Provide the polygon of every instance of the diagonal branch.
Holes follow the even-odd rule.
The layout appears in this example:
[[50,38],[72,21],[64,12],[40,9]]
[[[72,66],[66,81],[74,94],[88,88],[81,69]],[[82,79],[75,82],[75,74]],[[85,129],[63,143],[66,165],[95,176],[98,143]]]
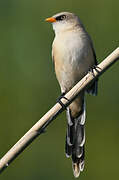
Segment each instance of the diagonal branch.
[[[0,161],[0,172],[1,172],[20,154],[35,138],[40,135],[49,124],[50,123],[63,111],[64,111],[64,108],[58,103],[56,103],[38,122],[17,142],[3,157]],[[93,69],[93,73],[90,72],[80,81],[64,96],[67,98],[62,98],[61,100],[63,104],[67,107],[77,96],[82,90],[86,89],[87,86],[105,71],[114,63],[116,62],[119,57],[119,48],[118,48],[114,51],[95,68]],[[68,98],[68,102],[67,100]]]

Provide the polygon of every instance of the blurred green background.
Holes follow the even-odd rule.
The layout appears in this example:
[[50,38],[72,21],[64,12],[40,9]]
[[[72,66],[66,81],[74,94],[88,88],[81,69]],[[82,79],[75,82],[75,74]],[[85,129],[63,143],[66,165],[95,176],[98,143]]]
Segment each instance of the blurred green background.
[[[58,1],[52,0],[33,0],[0,0],[0,156],[1,158],[18,139],[34,124],[44,114],[53,106],[60,93],[60,90],[55,76],[51,59],[51,46],[54,35],[51,25],[45,22],[44,19],[58,12],[65,11],[73,12],[80,16],[87,30],[90,34],[93,40],[97,56],[99,62],[115,49],[118,45],[119,41],[119,24],[118,15],[119,0],[102,0],[98,1],[94,0],[83,1],[79,0],[62,0]],[[95,180],[106,179],[111,180],[119,177],[118,152],[119,154],[119,80],[119,62],[114,65],[100,78],[99,85],[99,93],[97,97],[87,95],[87,110],[86,133],[86,164],[84,172],[81,174],[80,179],[84,180]],[[3,173],[0,177],[1,180],[27,180],[39,179],[64,180],[74,180],[72,172],[71,161],[65,157],[64,149],[66,125],[65,113],[63,113],[49,126],[46,133],[35,140]]]

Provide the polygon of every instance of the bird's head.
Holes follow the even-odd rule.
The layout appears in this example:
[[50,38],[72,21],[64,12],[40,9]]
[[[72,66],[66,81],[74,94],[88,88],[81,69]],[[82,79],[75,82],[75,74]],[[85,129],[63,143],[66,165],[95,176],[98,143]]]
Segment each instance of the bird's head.
[[75,15],[75,14],[67,12],[63,12],[59,13],[55,15],[54,15],[51,17],[46,19],[45,21],[48,22],[52,23],[53,27],[54,30],[56,34],[62,32],[72,29],[76,26],[82,26],[82,24],[79,19],[78,16]]

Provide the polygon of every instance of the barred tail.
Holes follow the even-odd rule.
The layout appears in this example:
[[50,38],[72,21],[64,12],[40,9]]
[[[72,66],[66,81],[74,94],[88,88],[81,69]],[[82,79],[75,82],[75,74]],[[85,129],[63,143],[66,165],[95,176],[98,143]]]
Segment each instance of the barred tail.
[[69,157],[71,156],[72,160],[72,164],[73,172],[75,177],[78,177],[81,171],[83,171],[84,167],[84,163],[85,151],[84,147],[85,139],[85,130],[84,126],[86,113],[85,110],[85,104],[83,100],[83,103],[82,108],[77,117],[73,118],[72,115],[70,107],[67,108],[67,117],[68,121],[66,137],[66,144],[65,146],[66,156]]

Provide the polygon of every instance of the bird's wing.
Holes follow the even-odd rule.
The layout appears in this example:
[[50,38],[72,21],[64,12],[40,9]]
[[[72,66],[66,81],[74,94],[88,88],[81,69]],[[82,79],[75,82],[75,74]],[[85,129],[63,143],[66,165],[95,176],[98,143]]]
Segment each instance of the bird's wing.
[[97,65],[97,60],[96,55],[93,44],[91,37],[90,38],[89,33],[88,35],[89,41],[91,46],[94,58],[94,64]]
[[[87,93],[91,94],[95,96],[97,95],[98,91],[98,78],[93,82],[95,83],[91,84],[91,86],[87,89]],[[92,49],[94,60],[94,65],[97,65],[98,64],[95,51],[93,45],[92,41],[90,36],[88,35],[90,43]],[[92,69],[94,68],[93,66]]]
[[91,45],[94,58],[95,65],[97,65],[98,64],[95,51],[93,45],[91,41]]

